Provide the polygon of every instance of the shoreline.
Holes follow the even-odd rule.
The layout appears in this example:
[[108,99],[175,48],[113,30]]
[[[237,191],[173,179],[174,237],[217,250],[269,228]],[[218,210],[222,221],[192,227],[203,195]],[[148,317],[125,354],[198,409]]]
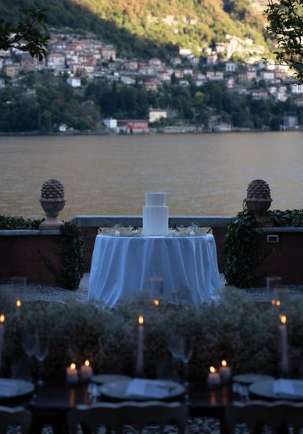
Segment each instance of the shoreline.
[[0,137],[62,137],[85,136],[116,136],[120,137],[139,136],[166,135],[213,135],[232,134],[237,133],[241,134],[254,133],[279,133],[283,134],[293,132],[297,132],[298,133],[303,132],[303,127],[299,128],[283,130],[277,130],[251,129],[247,130],[243,129],[234,129],[226,131],[183,131],[173,130],[169,131],[157,130],[158,131],[153,130],[148,133],[121,134],[104,131],[75,131],[63,133],[57,132],[51,132],[47,133],[43,132],[10,132],[12,133],[4,132],[0,132]]

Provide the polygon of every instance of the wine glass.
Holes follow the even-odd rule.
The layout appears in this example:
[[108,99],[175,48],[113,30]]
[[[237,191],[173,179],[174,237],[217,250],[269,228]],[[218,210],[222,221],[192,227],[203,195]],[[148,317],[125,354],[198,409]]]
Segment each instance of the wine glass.
[[176,335],[178,334],[174,334],[169,336],[168,348],[172,356],[175,361],[181,363],[183,370],[183,383],[186,388],[189,386],[188,379],[189,363],[192,357],[193,353],[194,342],[193,338],[189,338],[184,336]]
[[43,377],[43,366],[44,362],[48,355],[48,339],[44,336],[43,336],[38,333],[37,332],[35,338],[34,355],[37,361],[38,367],[38,380],[37,382],[38,386],[42,386],[44,384]]
[[35,349],[35,335],[32,331],[28,330],[25,330],[22,335],[22,346],[25,353],[29,359],[34,355]]

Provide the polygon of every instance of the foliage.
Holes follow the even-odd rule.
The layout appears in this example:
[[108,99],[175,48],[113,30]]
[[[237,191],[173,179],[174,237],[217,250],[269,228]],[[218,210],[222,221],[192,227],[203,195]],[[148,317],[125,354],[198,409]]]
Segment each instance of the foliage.
[[[257,267],[266,252],[260,250],[260,241],[262,237],[262,233],[261,229],[257,227],[256,221],[254,217],[247,209],[238,214],[236,218],[228,227],[227,233],[225,238],[223,251],[224,261],[224,270],[226,279],[228,284],[242,288],[248,288],[256,286],[259,278],[257,274]],[[273,211],[268,211],[263,218],[267,225],[274,227],[293,226],[299,227],[303,226],[303,210],[290,210],[282,211],[277,210]]]
[[[133,375],[137,341],[137,317],[143,312],[145,320],[145,372],[148,377],[155,377],[164,364],[166,368],[172,367],[167,348],[168,339],[171,333],[194,337],[194,351],[190,366],[190,376],[192,381],[205,381],[209,365],[219,365],[221,359],[227,359],[231,364],[234,373],[256,372],[277,375],[279,371],[279,351],[278,312],[269,304],[260,306],[249,298],[241,291],[228,291],[223,297],[220,303],[203,304],[198,307],[186,306],[160,305],[160,308],[140,304],[122,305],[111,311],[92,304],[29,302],[24,301],[20,314],[16,316],[14,300],[7,307],[7,300],[0,300],[0,305],[6,302],[7,325],[5,333],[4,368],[9,374],[9,367],[22,357],[22,332],[27,330],[45,333],[49,338],[49,355],[46,361],[46,376],[53,381],[64,378],[65,368],[73,361],[79,366],[88,358],[92,363],[96,373],[116,373]],[[298,375],[298,367],[294,364],[302,360],[303,318],[303,306],[302,297],[291,301],[282,301],[283,311],[288,315],[290,356],[293,361],[293,376]]]
[[78,289],[79,284],[84,272],[83,253],[83,245],[80,232],[77,226],[73,224],[66,222],[62,229],[62,237],[60,241],[61,245],[62,264],[60,274],[58,280],[59,285],[64,288],[73,290]]
[[40,224],[41,224],[42,220],[37,220],[25,219],[22,217],[16,217],[4,216],[0,215],[0,230],[4,230],[9,229],[9,230],[16,229],[38,229]]
[[303,0],[269,0],[266,12],[269,21],[268,32],[271,37],[276,43],[276,54],[278,59],[290,66],[294,69],[298,78],[303,81]]
[[[236,127],[242,128],[271,129],[278,130],[283,122],[283,114],[290,113],[297,115],[299,124],[303,124],[303,112],[295,104],[293,100],[289,99],[285,102],[278,102],[271,98],[264,100],[255,100],[249,95],[241,95],[231,89],[227,89],[224,83],[209,82],[199,88],[193,84],[185,88],[181,86],[177,80],[174,84],[167,84],[160,88],[157,93],[147,91],[139,84],[131,86],[116,83],[112,84],[102,80],[95,80],[82,87],[81,91],[72,88],[66,82],[65,77],[55,77],[46,72],[30,74],[19,80],[17,86],[7,82],[7,86],[0,90],[0,132],[15,132],[38,131],[43,133],[56,132],[62,123],[75,130],[91,130],[100,128],[100,117],[147,119],[149,106],[175,111],[177,118],[193,123],[207,125],[212,118],[229,122]],[[262,89],[263,83],[253,84],[254,88]],[[176,118],[171,121],[176,123]]]
[[30,53],[31,56],[37,58],[41,61],[47,54],[47,45],[49,37],[45,23],[45,12],[41,9],[28,9],[22,12],[18,23],[5,20],[1,17],[0,22],[0,49],[5,50],[16,49]]
[[[191,48],[197,55],[201,48],[206,48],[211,42],[221,42],[227,34],[233,35],[244,38],[249,37],[258,43],[265,44],[262,29],[263,20],[255,11],[251,5],[245,5],[245,1],[241,0],[240,5],[231,0],[225,0],[225,9],[222,0],[204,0],[200,1],[190,0],[117,0],[113,1],[107,0],[48,0],[47,5],[46,18],[49,25],[55,27],[70,27],[78,31],[85,30],[94,32],[104,40],[113,44],[118,47],[119,52],[130,57],[138,56],[143,57],[160,57],[165,58],[177,54],[179,46]],[[6,5],[6,0],[0,0],[0,15],[11,17],[18,14],[18,10],[13,3],[9,9]],[[45,0],[20,0],[17,4],[45,8]]]

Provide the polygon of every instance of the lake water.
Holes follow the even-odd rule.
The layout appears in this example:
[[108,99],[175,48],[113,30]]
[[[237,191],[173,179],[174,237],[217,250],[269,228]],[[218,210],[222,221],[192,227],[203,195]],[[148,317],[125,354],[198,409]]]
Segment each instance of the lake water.
[[39,203],[40,185],[50,177],[59,179],[64,183],[66,196],[66,207],[61,215],[65,218],[81,214],[141,214],[145,191],[167,191],[170,214],[199,215],[234,215],[242,206],[242,201],[246,194],[247,185],[253,178],[262,178],[268,181],[272,190],[273,208],[303,208],[303,132],[292,132],[290,133],[253,133],[186,135],[116,136],[36,137],[0,137],[0,214],[30,216],[42,216],[42,211]]

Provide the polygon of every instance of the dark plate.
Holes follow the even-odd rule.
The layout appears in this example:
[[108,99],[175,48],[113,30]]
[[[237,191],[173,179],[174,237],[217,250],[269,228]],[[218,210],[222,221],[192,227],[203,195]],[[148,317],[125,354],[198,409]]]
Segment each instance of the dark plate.
[[21,398],[30,395],[34,392],[34,385],[30,382],[22,380],[16,379],[6,379],[0,378],[0,400],[7,400]]
[[[143,401],[156,399],[157,401],[162,399],[167,400],[174,399],[183,395],[185,391],[184,387],[180,384],[172,381],[168,381],[164,380],[159,381],[157,380],[154,384],[161,385],[159,389],[159,396],[152,396],[147,394],[143,396],[134,394],[131,395],[127,393],[127,389],[131,380],[124,380],[105,384],[101,387],[101,394],[108,397],[113,399],[124,400],[132,400]],[[154,382],[151,380],[147,380],[152,386]],[[166,393],[162,391],[166,389]]]

